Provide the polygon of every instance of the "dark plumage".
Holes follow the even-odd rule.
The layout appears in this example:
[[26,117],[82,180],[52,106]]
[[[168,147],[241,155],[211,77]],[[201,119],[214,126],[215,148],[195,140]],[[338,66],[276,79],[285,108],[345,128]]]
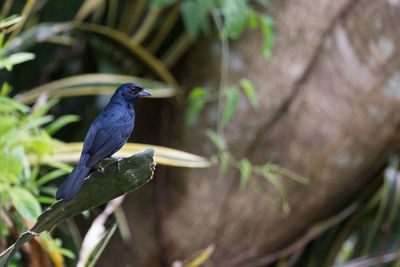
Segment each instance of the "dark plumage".
[[100,113],[91,125],[85,138],[83,148],[80,159],[77,165],[63,183],[59,187],[56,194],[56,200],[62,199],[69,202],[78,192],[84,180],[91,168],[101,160],[107,157],[111,157],[116,152],[126,143],[132,132],[134,127],[135,115],[134,106],[137,100],[142,96],[152,95],[140,86],[133,83],[128,83],[120,86],[116,91],[108,104]]

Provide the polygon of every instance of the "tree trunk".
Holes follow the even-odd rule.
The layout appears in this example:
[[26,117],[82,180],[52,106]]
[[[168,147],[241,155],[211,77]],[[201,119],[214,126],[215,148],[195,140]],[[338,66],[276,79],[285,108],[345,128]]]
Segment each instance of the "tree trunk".
[[[271,196],[279,197],[277,190],[262,177],[253,176],[245,190],[239,188],[240,172],[231,169],[222,180],[217,180],[218,167],[202,170],[173,169],[163,178],[163,196],[156,206],[162,210],[155,219],[160,224],[157,241],[162,254],[167,255],[169,261],[186,259],[211,244],[216,245],[211,261],[219,266],[233,259],[239,259],[238,266],[286,246],[304,233],[314,223],[335,212],[377,172],[397,147],[400,113],[400,26],[399,21],[400,1],[396,0],[339,0],[335,1],[315,0],[277,0],[272,2],[272,14],[277,26],[275,47],[270,62],[261,56],[261,37],[259,32],[251,31],[231,45],[229,83],[235,85],[242,77],[251,80],[257,89],[260,106],[254,111],[247,99],[242,98],[234,118],[225,130],[225,136],[234,155],[239,158],[247,157],[253,164],[263,164],[270,161],[311,179],[310,185],[303,185],[286,177],[279,178],[287,192],[291,210],[289,214],[284,213],[280,205],[274,205],[265,200],[254,188],[260,187]],[[203,85],[215,90],[219,86],[220,50],[218,42],[201,41],[189,53],[178,70],[181,84],[189,87]],[[217,110],[215,105],[209,105],[194,127],[180,128],[174,133],[173,146],[208,156],[216,151],[200,129],[215,128]],[[147,251],[141,258],[142,266],[155,263],[150,259],[159,252]],[[156,233],[139,234],[146,243]]]

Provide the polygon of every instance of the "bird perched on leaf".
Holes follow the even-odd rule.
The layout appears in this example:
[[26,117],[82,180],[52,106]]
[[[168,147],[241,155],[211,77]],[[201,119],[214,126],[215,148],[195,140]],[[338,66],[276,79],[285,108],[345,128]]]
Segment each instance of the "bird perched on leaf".
[[122,85],[118,88],[105,108],[100,113],[90,127],[84,141],[83,148],[80,159],[77,165],[62,184],[58,188],[56,195],[57,200],[62,199],[65,201],[70,201],[78,193],[85,178],[88,174],[91,168],[104,158],[110,157],[122,147],[126,143],[132,132],[134,127],[135,115],[134,106],[138,99],[143,96],[152,95],[140,86],[134,83],[128,83]]

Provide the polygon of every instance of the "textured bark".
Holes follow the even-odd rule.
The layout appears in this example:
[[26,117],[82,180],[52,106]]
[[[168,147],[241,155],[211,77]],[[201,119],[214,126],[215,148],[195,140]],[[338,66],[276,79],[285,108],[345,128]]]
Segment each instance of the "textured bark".
[[[288,193],[291,213],[286,215],[279,206],[268,203],[254,189],[257,181],[269,195],[279,196],[270,183],[255,175],[246,190],[239,190],[239,173],[231,169],[223,180],[217,180],[218,169],[200,170],[175,169],[163,178],[165,187],[158,219],[161,226],[158,231],[158,241],[170,261],[187,258],[212,243],[217,245],[211,261],[217,265],[241,256],[239,266],[288,245],[305,232],[312,224],[336,211],[373,176],[397,147],[400,123],[400,26],[399,21],[400,1],[394,0],[340,0],[334,1],[318,0],[272,0],[272,13],[277,25],[276,42],[271,62],[266,61],[261,55],[261,37],[259,32],[247,32],[243,38],[232,44],[230,58],[230,85],[245,77],[254,83],[259,95],[260,107],[255,111],[246,98],[241,99],[238,111],[226,130],[226,138],[236,157],[248,157],[253,164],[260,164],[271,161],[312,179],[307,187],[282,176],[281,180]],[[218,42],[201,42],[191,50],[179,70],[180,82],[188,87],[204,85],[215,90],[219,86],[220,51]],[[210,105],[193,128],[183,128],[172,140],[177,141],[175,146],[204,155],[211,155],[215,150],[199,128],[215,127],[217,111],[215,105]],[[154,266],[156,251],[149,251],[145,256],[141,250],[141,266]],[[136,237],[144,242],[156,233],[152,230],[148,232],[140,231]],[[143,222],[152,218],[153,214],[142,218]]]
[[[174,201],[166,200],[165,207],[164,229],[171,259],[183,259],[212,243],[217,247],[212,261],[219,263],[242,254],[255,256],[269,253],[286,245],[307,230],[312,224],[335,211],[372,176],[394,150],[398,136],[400,101],[399,43],[400,37],[398,18],[400,7],[396,1],[277,1],[273,2],[273,13],[277,24],[276,46],[270,63],[260,56],[261,42],[259,33],[251,32],[233,44],[230,59],[230,83],[237,83],[240,78],[246,77],[253,81],[258,91],[260,103],[259,109],[255,112],[245,98],[241,100],[239,110],[226,131],[226,136],[237,157],[247,157],[254,163],[274,162],[310,178],[312,182],[307,187],[282,177],[289,199],[292,212],[287,216],[279,206],[273,206],[261,198],[250,185],[247,190],[240,191],[238,185],[239,175],[237,171],[230,171],[223,181],[216,181],[217,169],[206,171],[178,171],[168,184],[167,195]],[[184,83],[191,85],[209,85],[216,87],[219,81],[218,67],[220,58],[216,44],[211,43],[208,48],[200,47],[187,59]],[[192,142],[196,127],[212,126],[215,122],[216,109],[211,107],[195,127],[184,130],[184,142],[190,150],[200,147],[200,154],[210,154],[210,142]],[[268,193],[278,195],[272,186],[258,177],[252,177],[263,184]],[[184,190],[177,191],[176,184],[183,184]]]

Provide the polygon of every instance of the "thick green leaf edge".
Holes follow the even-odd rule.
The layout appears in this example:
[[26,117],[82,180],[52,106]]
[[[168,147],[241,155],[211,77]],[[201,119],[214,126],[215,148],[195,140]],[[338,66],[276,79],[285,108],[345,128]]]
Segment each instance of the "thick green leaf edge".
[[6,250],[0,254],[0,266],[8,266],[9,261],[22,245],[45,230],[54,226],[66,219],[74,216],[84,211],[105,203],[119,196],[137,189],[151,180],[154,174],[156,164],[154,158],[155,149],[151,148],[137,153],[130,157],[122,159],[119,163],[119,170],[117,162],[112,163],[105,168],[104,172],[98,171],[92,172],[86,179],[81,189],[74,199],[68,202],[61,200],[57,202],[48,208],[39,216],[35,225],[30,229],[22,234],[14,244]]

